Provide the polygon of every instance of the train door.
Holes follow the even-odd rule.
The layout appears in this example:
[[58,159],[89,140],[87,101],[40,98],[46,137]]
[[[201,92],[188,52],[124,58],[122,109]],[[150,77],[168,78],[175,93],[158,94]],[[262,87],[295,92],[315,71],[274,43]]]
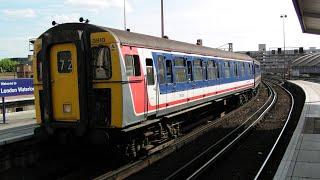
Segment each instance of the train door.
[[156,112],[157,114],[160,107],[161,104],[165,104],[166,102],[166,76],[165,63],[165,59],[163,54],[156,53],[153,55],[153,59],[155,59],[155,63],[157,71],[157,75],[156,96]]
[[182,56],[174,56],[173,60],[174,84],[173,82],[174,90],[174,98],[170,101],[174,100],[175,101],[179,101],[179,103],[181,103],[187,101],[187,81],[187,76],[186,59]]
[[206,93],[210,94],[214,93],[218,91],[220,87],[219,86],[219,73],[220,75],[219,66],[219,61],[217,60],[212,59],[208,59],[206,64],[207,74],[208,86],[207,91]]
[[173,65],[172,56],[170,55],[166,55],[165,58],[165,70],[166,74],[165,78],[166,82],[166,106],[172,105],[173,100],[174,102],[176,87],[176,83],[175,85],[174,80]]
[[53,119],[57,121],[77,121],[80,119],[79,104],[78,74],[77,56],[77,52],[75,44],[71,43],[67,43],[65,44],[60,44],[54,45],[51,49],[50,56],[50,60],[51,86],[51,90],[53,113]]
[[193,79],[194,83],[193,90],[194,96],[198,97],[201,96],[202,96],[203,99],[205,93],[204,88],[206,83],[203,78],[203,58],[198,58],[198,57],[193,59]]
[[194,83],[193,76],[193,70],[192,61],[191,57],[188,57],[186,62],[187,74],[187,99],[188,101],[191,100],[194,95],[195,81]]

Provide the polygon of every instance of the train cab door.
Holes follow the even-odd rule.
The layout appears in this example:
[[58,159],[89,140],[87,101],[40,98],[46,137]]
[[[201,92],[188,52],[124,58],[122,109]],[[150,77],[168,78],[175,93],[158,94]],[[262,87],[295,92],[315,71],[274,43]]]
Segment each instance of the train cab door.
[[155,74],[155,68],[154,63],[152,58],[146,58],[146,77],[147,93],[148,97],[147,98],[147,105],[146,103],[147,112],[154,109],[152,108],[155,107],[157,113],[159,107],[158,104],[158,92]]
[[78,76],[77,51],[75,44],[71,43],[66,43],[62,44],[53,45],[50,52],[50,64],[51,86],[52,105],[53,111],[53,119],[56,121],[64,121],[71,122],[80,120],[79,101]]

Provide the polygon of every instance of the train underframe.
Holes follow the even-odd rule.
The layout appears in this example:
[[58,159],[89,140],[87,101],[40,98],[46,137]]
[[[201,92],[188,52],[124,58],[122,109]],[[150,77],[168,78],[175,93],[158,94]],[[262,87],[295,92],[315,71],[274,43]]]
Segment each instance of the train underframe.
[[143,155],[149,154],[161,149],[171,144],[173,140],[180,136],[189,132],[196,127],[202,124],[206,124],[208,121],[222,116],[226,113],[244,104],[250,100],[257,93],[257,88],[252,90],[248,90],[236,95],[232,95],[220,100],[213,101],[205,104],[166,116],[164,116],[158,120],[154,120],[155,122],[144,126],[139,128],[133,128],[129,131],[123,131],[116,133],[116,137],[110,137],[110,144],[115,145],[121,153],[130,158],[134,158],[139,157]]

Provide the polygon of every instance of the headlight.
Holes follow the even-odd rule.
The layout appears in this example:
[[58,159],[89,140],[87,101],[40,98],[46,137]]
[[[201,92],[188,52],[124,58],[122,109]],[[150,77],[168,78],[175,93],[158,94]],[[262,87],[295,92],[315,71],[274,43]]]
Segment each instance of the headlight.
[[63,104],[63,112],[66,113],[70,113],[71,111],[71,104]]

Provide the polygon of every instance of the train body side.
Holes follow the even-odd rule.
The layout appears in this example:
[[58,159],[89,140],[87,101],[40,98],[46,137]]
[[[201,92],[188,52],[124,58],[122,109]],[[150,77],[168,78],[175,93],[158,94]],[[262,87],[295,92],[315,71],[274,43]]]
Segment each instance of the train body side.
[[[129,82],[123,85],[123,93],[124,97],[123,108],[124,112],[123,127],[128,126],[146,120],[149,116],[160,117],[177,111],[225,97],[234,94],[255,88],[254,87],[254,77],[253,62],[249,60],[248,61],[227,59],[193,54],[177,53],[151,49],[122,46],[122,55],[125,68],[126,55],[130,54],[134,54],[139,62],[140,74],[136,76],[134,75],[127,77]],[[216,70],[209,75],[208,68],[208,64],[212,65],[215,64]],[[225,72],[225,64],[229,64],[229,73]],[[180,77],[185,75],[185,79]],[[170,68],[172,72],[168,72]],[[190,66],[188,69],[187,64]]]

